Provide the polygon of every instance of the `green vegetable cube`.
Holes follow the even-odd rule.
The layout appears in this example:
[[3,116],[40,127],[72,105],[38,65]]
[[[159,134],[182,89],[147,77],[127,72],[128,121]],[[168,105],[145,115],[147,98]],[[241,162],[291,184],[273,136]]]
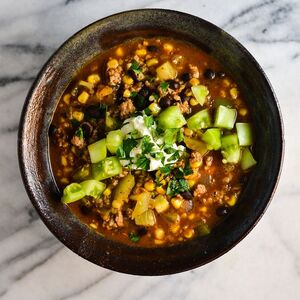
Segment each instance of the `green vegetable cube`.
[[198,112],[192,116],[187,120],[187,127],[193,130],[197,130],[207,128],[211,126],[211,118],[208,109],[205,109]]
[[63,196],[61,200],[64,203],[71,203],[79,200],[85,197],[85,193],[81,185],[77,183],[72,183],[65,187],[65,188],[63,192]]
[[94,143],[89,145],[88,148],[89,153],[90,157],[92,163],[96,163],[106,158],[107,155],[106,140],[105,138]]
[[246,170],[252,167],[257,164],[256,160],[254,159],[252,154],[249,148],[244,148],[242,152],[241,162],[241,166],[242,170]]
[[92,180],[87,180],[80,183],[81,186],[86,196],[91,196],[95,198],[99,198],[103,192],[105,190],[106,186],[105,184],[99,181],[91,179]]
[[236,109],[231,109],[221,105],[217,108],[215,116],[215,121],[214,126],[217,127],[221,128],[232,129],[234,126],[235,120],[236,122],[237,113]]
[[238,143],[238,138],[236,134],[230,134],[232,135],[228,135],[221,138],[221,147],[222,151],[221,152],[223,156],[224,160],[222,161],[225,163],[233,163],[235,164],[239,162],[241,155],[241,150]]
[[218,128],[209,128],[211,129],[207,129],[205,133],[202,135],[202,139],[207,145],[208,150],[219,150],[221,147],[221,130]]
[[206,98],[209,93],[209,92],[206,86],[202,85],[195,85],[197,86],[192,86],[191,89],[194,96],[201,106],[202,105],[205,103]]
[[111,131],[107,134],[106,141],[106,145],[108,150],[113,154],[114,154],[118,151],[117,150],[122,143],[123,141],[123,135],[121,131],[122,130],[114,130],[116,131]]
[[253,135],[252,128],[250,123],[236,123],[236,127],[239,143],[240,146],[249,146],[253,144]]
[[186,123],[186,121],[180,110],[178,106],[170,106],[159,114],[158,119],[158,123],[160,127],[164,129],[171,128],[179,128],[183,127]]

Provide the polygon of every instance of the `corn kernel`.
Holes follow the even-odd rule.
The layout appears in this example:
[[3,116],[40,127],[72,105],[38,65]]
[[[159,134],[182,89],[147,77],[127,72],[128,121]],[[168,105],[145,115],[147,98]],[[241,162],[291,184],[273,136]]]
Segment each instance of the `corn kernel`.
[[197,100],[195,98],[191,98],[190,103],[191,106],[195,106],[199,104]]
[[235,88],[231,88],[230,91],[229,91],[232,98],[235,99],[238,97],[238,90]]
[[135,54],[141,57],[144,57],[147,53],[146,49],[144,48],[140,49],[137,49],[135,52]]
[[195,161],[197,162],[193,162],[190,164],[191,168],[196,169],[194,168],[198,168],[202,165],[202,161]]
[[230,85],[230,81],[228,79],[224,79],[222,83],[224,87],[228,87]]
[[196,182],[195,180],[189,179],[188,182],[190,188],[194,186]]
[[184,230],[184,236],[189,239],[190,237],[191,239],[194,235],[194,229],[188,229]]
[[75,111],[72,113],[72,117],[79,122],[80,122],[82,121],[84,117],[84,113],[79,111]]
[[150,109],[153,116],[157,116],[161,110],[160,106],[156,103],[154,102],[149,105],[149,109]]
[[193,135],[193,130],[192,130],[188,128],[184,128],[184,134],[189,137]]
[[131,92],[127,89],[123,92],[123,97],[128,98],[131,96]]
[[151,192],[155,190],[155,186],[154,182],[150,181],[149,181],[144,184],[144,188],[148,191]]
[[87,101],[89,97],[89,94],[85,91],[83,91],[78,97],[78,101],[83,104],[85,104]]
[[119,64],[117,60],[115,59],[111,59],[107,62],[107,66],[110,70],[111,69],[117,68]]
[[156,191],[158,194],[162,194],[162,195],[166,194],[166,192],[164,188],[160,186],[158,186],[157,188],[156,186]]
[[164,238],[165,234],[164,230],[161,228],[157,228],[155,231],[155,238],[161,240]]
[[187,92],[186,95],[186,96],[190,97],[194,95],[193,94],[191,90]]
[[169,52],[173,51],[173,47],[174,48],[172,44],[168,43],[166,43],[163,45],[163,49],[168,52]]
[[118,47],[116,50],[116,52],[115,52],[117,56],[122,57],[124,54],[124,52],[122,47]]
[[100,76],[97,74],[92,74],[88,76],[87,81],[92,84],[96,84],[100,82]]
[[151,59],[150,59],[146,61],[146,65],[149,67],[156,65],[159,63],[158,59],[154,58],[153,58]]
[[61,157],[61,162],[62,166],[66,167],[68,164],[67,159],[64,155],[62,156]]
[[69,180],[65,177],[64,177],[60,179],[60,182],[63,184],[68,184],[69,182]]
[[183,200],[179,198],[172,198],[171,201],[171,203],[175,209],[179,209],[181,207]]
[[180,228],[179,224],[171,224],[170,227],[170,231],[175,234],[176,233],[178,232]]
[[237,201],[237,197],[234,195],[233,194],[227,202],[228,205],[233,206],[235,205]]
[[164,241],[162,240],[155,239],[154,242],[155,244],[159,245],[164,244]]
[[181,214],[181,219],[186,219],[187,218],[187,214],[186,213],[182,213],[184,214]]
[[125,75],[124,77],[123,75],[123,83],[125,84],[132,85],[134,82],[133,78],[132,78],[129,76]]
[[111,195],[111,189],[110,188],[106,188],[103,193],[103,195],[107,197]]
[[248,111],[246,110],[248,109],[242,108],[239,110],[239,114],[242,116],[243,116],[247,115]]
[[192,77],[194,78],[190,79],[189,83],[193,86],[199,85],[200,83],[199,79]]
[[203,206],[199,208],[199,211],[203,213],[207,212],[207,207],[205,206]]
[[90,223],[90,227],[94,229],[97,229],[98,227],[99,226],[95,223]]
[[189,215],[188,218],[189,220],[193,220],[195,218],[195,214],[193,213]]
[[111,87],[107,86],[106,85],[103,89],[102,88],[98,94],[97,92],[97,96],[101,99],[109,95],[113,92],[113,89]]
[[70,94],[65,94],[63,98],[63,101],[67,104],[69,105],[70,104],[70,100],[71,96]]

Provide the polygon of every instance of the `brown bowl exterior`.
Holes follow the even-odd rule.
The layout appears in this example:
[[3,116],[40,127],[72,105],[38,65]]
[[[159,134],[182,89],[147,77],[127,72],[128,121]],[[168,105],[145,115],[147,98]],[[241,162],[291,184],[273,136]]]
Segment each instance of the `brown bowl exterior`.
[[[283,157],[283,132],[281,116],[275,95],[263,71],[256,61],[242,45],[221,29],[210,23],[194,16],[170,10],[152,9],[145,9],[120,13],[95,22],[74,35],[58,49],[41,70],[28,95],[24,106],[19,127],[18,150],[20,167],[26,190],[34,206],[49,229],[58,239],[74,252],[86,259],[103,267],[125,273],[144,275],[161,275],[185,271],[205,264],[217,258],[229,250],[248,234],[263,214],[272,197],[278,181]],[[252,112],[256,135],[255,156],[259,162],[251,174],[248,182],[235,208],[226,220],[212,230],[211,234],[175,246],[151,248],[132,247],[104,238],[79,221],[66,206],[60,202],[60,195],[55,183],[49,159],[48,130],[51,120],[60,97],[78,69],[104,50],[132,37],[166,36],[188,41],[193,43],[219,60],[238,83],[246,101]]]

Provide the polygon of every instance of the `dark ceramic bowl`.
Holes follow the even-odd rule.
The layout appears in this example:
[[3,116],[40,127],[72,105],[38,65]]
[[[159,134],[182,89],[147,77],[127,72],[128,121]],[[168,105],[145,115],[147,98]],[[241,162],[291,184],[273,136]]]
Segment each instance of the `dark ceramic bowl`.
[[[74,35],[60,47],[41,70],[26,99],[20,123],[18,147],[21,172],[28,195],[46,225],[55,236],[75,253],[92,262],[106,268],[130,274],[151,275],[169,274],[188,270],[205,264],[224,254],[245,237],[261,217],[270,201],[278,181],[283,155],[283,133],[281,117],[274,93],[263,71],[256,61],[242,45],[221,29],[199,18],[175,11],[155,9],[146,9],[120,13],[95,22]],[[235,208],[229,216],[207,236],[198,238],[175,246],[160,248],[150,248],[131,247],[102,237],[80,222],[61,201],[50,166],[48,146],[48,129],[59,98],[78,69],[102,51],[126,40],[137,36],[141,37],[160,36],[167,36],[189,41],[201,48],[219,60],[238,83],[247,103],[251,109],[255,126],[256,138],[255,156],[258,162]]]

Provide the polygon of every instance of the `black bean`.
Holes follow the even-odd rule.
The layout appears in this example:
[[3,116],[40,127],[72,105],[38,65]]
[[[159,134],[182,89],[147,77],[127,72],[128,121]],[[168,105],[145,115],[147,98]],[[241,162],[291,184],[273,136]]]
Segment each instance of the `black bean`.
[[85,138],[87,139],[88,138],[92,135],[93,130],[93,126],[88,122],[83,122],[85,123],[82,123],[80,127],[82,128],[84,137]]
[[181,85],[177,82],[173,80],[168,80],[170,81],[167,81],[169,85],[170,88],[174,90],[178,89],[180,86]]
[[217,76],[222,79],[226,77],[226,74],[223,72],[219,72],[218,71]]
[[116,93],[116,103],[118,104],[122,104],[120,103],[124,102],[124,98],[123,95],[124,91],[124,87],[122,84],[118,89]]
[[90,118],[93,118],[98,119],[105,116],[105,111],[104,107],[100,107],[99,105],[89,105],[91,106],[87,106],[85,110],[86,115]]
[[149,45],[146,47],[147,51],[152,52],[157,52],[159,50],[157,46],[153,45]]
[[216,215],[220,217],[224,217],[224,216],[228,215],[228,214],[230,210],[228,207],[224,206],[218,206],[220,207],[216,208]]
[[148,231],[147,230],[145,227],[141,227],[136,230],[136,231],[139,236],[143,236],[147,234]]
[[148,87],[144,86],[139,92],[139,94],[145,98],[149,98],[149,97],[151,93],[150,89]]
[[189,81],[191,79],[191,75],[190,74],[186,72],[187,73],[183,73],[180,77],[181,80],[185,82]]
[[160,100],[159,104],[162,109],[164,109],[172,105],[173,101],[173,98],[172,100],[171,96],[168,95],[164,97],[160,99]]
[[207,69],[203,72],[205,73],[203,74],[205,78],[212,80],[214,79],[216,75],[214,71],[210,69]]
[[51,124],[48,131],[48,135],[49,137],[53,137],[55,134],[57,130],[56,126],[52,124]]
[[184,199],[189,200],[193,199],[193,196],[191,192],[190,191],[186,191],[186,192],[181,193],[181,195]]

